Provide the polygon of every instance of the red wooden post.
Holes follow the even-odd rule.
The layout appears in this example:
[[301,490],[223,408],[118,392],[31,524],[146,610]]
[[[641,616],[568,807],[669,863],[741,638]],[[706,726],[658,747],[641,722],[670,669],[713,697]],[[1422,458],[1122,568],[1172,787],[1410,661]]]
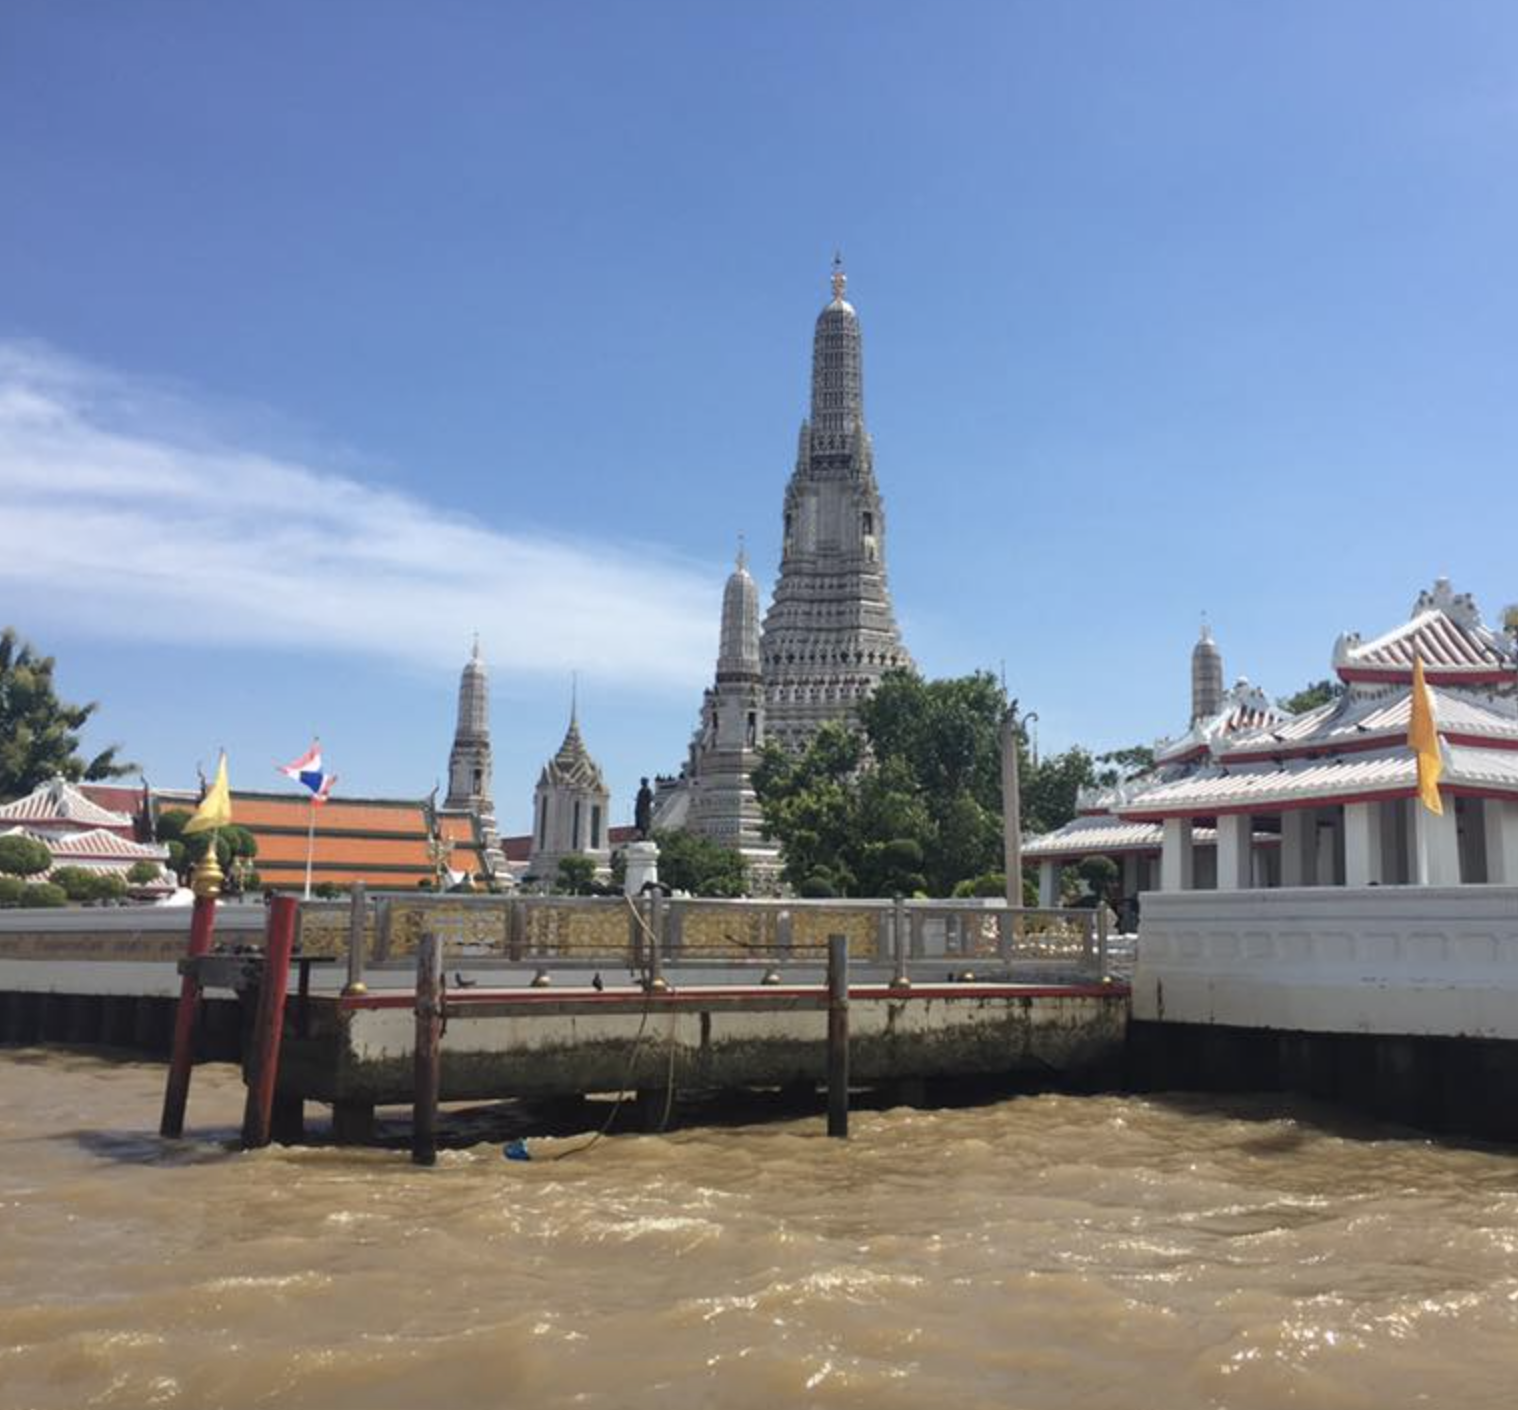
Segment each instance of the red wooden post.
[[[172,1052],[159,1133],[165,1137],[178,1138],[183,1131],[201,1008],[201,987],[194,975],[183,976],[175,1020]],[[187,957],[192,960],[208,953],[212,946],[217,901],[214,895],[197,897],[194,903]]]
[[298,901],[292,896],[275,896],[270,908],[259,997],[252,1037],[252,1058],[241,1140],[244,1150],[266,1146],[270,1142],[273,1102],[278,1069],[289,968],[294,942]]

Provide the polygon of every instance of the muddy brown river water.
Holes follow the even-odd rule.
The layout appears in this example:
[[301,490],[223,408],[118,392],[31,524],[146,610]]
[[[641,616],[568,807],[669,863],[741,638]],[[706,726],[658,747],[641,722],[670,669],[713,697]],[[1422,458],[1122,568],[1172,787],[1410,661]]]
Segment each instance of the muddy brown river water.
[[1270,1101],[1037,1096],[971,1109],[858,1113],[851,1143],[826,1141],[820,1119],[609,1138],[565,1161],[544,1158],[582,1144],[576,1137],[531,1142],[532,1162],[506,1162],[497,1142],[445,1153],[437,1170],[415,1171],[398,1152],[316,1149],[229,1153],[243,1090],[230,1068],[198,1069],[189,1118],[197,1139],[165,1145],[154,1134],[164,1069],[72,1055],[0,1052],[0,1407],[36,1407],[775,1407],[788,1404],[963,1407],[1509,1406],[1518,1403],[1518,1150],[1451,1146]]

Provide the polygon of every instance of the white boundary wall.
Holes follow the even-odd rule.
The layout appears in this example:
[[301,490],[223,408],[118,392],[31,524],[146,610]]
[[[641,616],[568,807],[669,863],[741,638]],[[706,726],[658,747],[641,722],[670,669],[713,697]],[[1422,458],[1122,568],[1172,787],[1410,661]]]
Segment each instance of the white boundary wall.
[[1514,886],[1469,885],[1454,887],[1293,888],[1228,892],[1149,893],[1144,897],[1132,1005],[1135,1020],[1318,1032],[1457,1036],[1518,1040],[1518,887]]

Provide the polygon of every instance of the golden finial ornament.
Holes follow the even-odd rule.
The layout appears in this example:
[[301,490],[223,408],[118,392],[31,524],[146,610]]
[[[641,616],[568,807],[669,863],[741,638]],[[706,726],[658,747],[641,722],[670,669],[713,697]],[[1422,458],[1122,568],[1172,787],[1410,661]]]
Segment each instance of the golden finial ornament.
[[201,899],[214,899],[220,895],[224,879],[224,875],[217,858],[217,832],[213,830],[208,834],[206,851],[193,870],[192,888],[195,896]]
[[835,301],[843,301],[847,282],[847,277],[843,269],[841,252],[835,252],[831,280],[833,294]]

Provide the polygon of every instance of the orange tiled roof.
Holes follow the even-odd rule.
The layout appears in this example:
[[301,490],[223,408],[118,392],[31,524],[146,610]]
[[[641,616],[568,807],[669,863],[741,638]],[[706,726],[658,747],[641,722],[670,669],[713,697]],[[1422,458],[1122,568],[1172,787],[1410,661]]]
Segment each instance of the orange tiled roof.
[[[410,886],[434,874],[428,851],[425,809],[421,800],[333,798],[317,809],[312,871],[315,880],[348,883],[359,879],[376,886]],[[311,809],[307,798],[299,796],[232,791],[233,821],[253,834],[259,849],[254,865],[266,883],[285,886],[303,880]],[[450,813],[438,819],[443,836],[453,843],[450,859],[453,870],[479,870],[480,861],[470,816]],[[193,810],[195,793],[158,794],[160,811]]]

